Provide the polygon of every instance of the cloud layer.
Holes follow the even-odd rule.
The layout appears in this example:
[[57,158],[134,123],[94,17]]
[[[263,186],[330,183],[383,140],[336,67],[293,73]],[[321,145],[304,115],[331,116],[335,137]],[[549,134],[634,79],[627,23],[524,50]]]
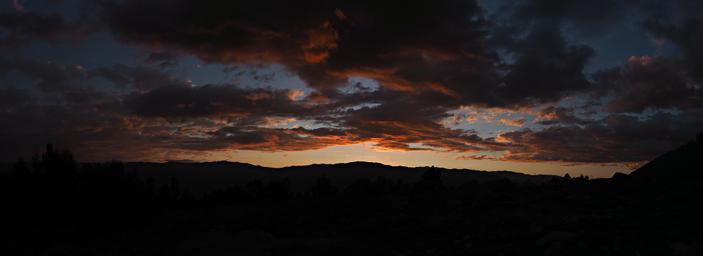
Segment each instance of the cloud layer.
[[[114,158],[148,160],[165,151],[207,152],[221,150],[296,151],[369,142],[378,150],[454,152],[466,160],[547,161],[590,163],[630,163],[646,160],[688,139],[703,127],[702,53],[697,46],[703,42],[701,20],[682,6],[697,4],[680,1],[653,8],[654,4],[612,0],[586,1],[499,1],[489,8],[474,1],[444,0],[428,2],[386,1],[197,1],[191,0],[161,1],[102,1],[80,17],[96,17],[97,25],[87,26],[79,19],[23,6],[0,12],[0,52],[12,52],[34,42],[68,44],[94,33],[108,33],[121,44],[146,53],[134,63],[115,63],[106,58],[104,64],[88,66],[48,61],[42,55],[23,52],[0,57],[0,111],[3,149],[1,155],[12,157],[34,150],[35,145],[48,141],[69,145],[88,159]],[[675,53],[632,55],[615,65],[589,68],[604,46],[596,44],[626,26],[634,26],[655,41],[640,44],[669,45]],[[225,73],[234,73],[241,65],[266,70],[275,65],[282,67],[289,78],[249,76],[242,81],[196,83],[178,73],[189,57],[208,65],[226,66]],[[269,85],[274,81],[292,81],[290,77],[301,80],[305,88]],[[462,109],[482,109],[474,113],[462,113]]]

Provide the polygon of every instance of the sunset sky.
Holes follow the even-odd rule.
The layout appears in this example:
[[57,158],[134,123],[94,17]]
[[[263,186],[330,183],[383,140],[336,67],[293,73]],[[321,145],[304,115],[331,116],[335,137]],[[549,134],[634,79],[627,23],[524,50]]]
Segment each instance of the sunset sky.
[[123,0],[2,0],[0,7],[0,163],[31,156],[49,142],[74,152],[79,161],[162,161],[177,160],[210,161],[229,160],[276,167],[292,165],[368,161],[394,165],[503,170],[562,175],[567,172],[607,178],[617,171],[626,171],[689,140],[703,129],[703,0],[590,0],[546,0],[498,1],[444,0],[424,1],[295,1]]

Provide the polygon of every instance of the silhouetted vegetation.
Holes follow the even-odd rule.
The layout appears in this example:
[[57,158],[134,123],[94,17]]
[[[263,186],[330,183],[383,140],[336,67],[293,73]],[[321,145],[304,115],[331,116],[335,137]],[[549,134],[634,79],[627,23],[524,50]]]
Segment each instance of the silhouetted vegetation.
[[321,175],[304,190],[293,190],[291,180],[285,177],[266,181],[255,179],[241,184],[202,193],[192,193],[175,178],[157,180],[126,169],[120,162],[78,164],[69,151],[56,151],[50,145],[44,154],[35,156],[28,162],[20,160],[0,177],[0,199],[3,203],[2,228],[7,238],[2,240],[2,249],[16,255],[381,255],[703,255],[703,190],[699,174],[703,143],[700,139],[663,156],[630,175],[618,173],[611,179],[590,179],[586,177],[554,177],[546,182],[523,182],[507,179],[473,180],[457,186],[444,184],[442,177],[446,171],[428,167],[415,183],[380,176],[359,179],[345,186],[337,186],[327,175]]

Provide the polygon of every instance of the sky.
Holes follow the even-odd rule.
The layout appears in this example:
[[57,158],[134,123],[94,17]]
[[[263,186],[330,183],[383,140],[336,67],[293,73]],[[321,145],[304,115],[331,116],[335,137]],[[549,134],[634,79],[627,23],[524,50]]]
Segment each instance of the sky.
[[562,175],[566,173],[608,178],[615,172],[627,172],[653,158],[694,138],[703,128],[703,20],[703,2],[695,0],[656,1],[652,0],[553,0],[481,1],[461,0],[411,1],[313,1],[105,0],[8,0],[0,3],[0,162],[30,157],[47,143],[71,150],[80,161],[237,161],[273,167],[319,163],[370,161],[393,165],[501,170]]

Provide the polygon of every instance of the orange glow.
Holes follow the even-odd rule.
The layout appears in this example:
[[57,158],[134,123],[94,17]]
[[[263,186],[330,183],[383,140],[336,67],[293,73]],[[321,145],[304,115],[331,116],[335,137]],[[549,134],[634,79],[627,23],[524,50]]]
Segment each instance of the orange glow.
[[325,61],[329,56],[331,50],[337,49],[338,34],[329,21],[324,21],[318,28],[312,29],[307,31],[308,41],[301,46],[303,50],[305,60],[309,63],[319,63]]

